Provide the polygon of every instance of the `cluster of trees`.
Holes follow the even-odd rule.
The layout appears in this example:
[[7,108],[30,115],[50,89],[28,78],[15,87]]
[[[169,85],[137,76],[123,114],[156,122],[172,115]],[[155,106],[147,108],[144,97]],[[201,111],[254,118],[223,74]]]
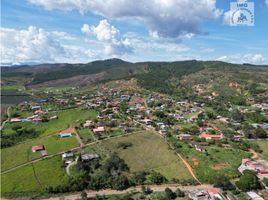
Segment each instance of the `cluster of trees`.
[[174,83],[173,85],[174,79],[172,82],[172,78],[180,79],[182,76],[202,70],[204,67],[202,62],[194,61],[186,61],[167,63],[160,63],[162,62],[154,63],[149,63],[148,72],[149,73],[144,73],[137,76],[138,82],[138,84],[147,89],[150,90],[156,91],[162,93],[173,94],[177,92],[177,88],[176,87]]
[[13,133],[9,134],[5,134],[1,132],[1,148],[4,148],[12,146],[26,139],[33,138],[35,138],[39,136],[39,132],[34,129],[35,128],[29,127],[24,127],[20,125],[16,125],[12,127]]
[[241,190],[243,191],[247,191],[256,190],[261,188],[261,185],[255,172],[249,170],[245,170],[239,180],[239,181],[236,182],[236,186]]
[[80,156],[77,162],[76,169],[79,173],[77,173],[69,179],[68,184],[55,187],[50,187],[46,189],[47,192],[52,193],[61,193],[75,191],[81,191],[85,189],[89,189],[98,190],[106,188],[110,188],[118,190],[122,190],[127,188],[131,186],[144,184],[147,180],[152,183],[156,184],[160,184],[166,181],[166,178],[159,173],[154,171],[150,172],[137,172],[129,175],[129,168],[123,159],[119,158],[116,154],[112,154],[109,158],[106,159],[102,162],[98,160],[93,160],[88,162],[82,161]]

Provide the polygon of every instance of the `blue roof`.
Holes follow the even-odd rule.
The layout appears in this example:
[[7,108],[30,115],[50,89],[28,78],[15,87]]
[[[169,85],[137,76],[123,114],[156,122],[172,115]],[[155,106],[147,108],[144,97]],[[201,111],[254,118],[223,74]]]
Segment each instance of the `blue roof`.
[[58,135],[61,137],[71,137],[72,135],[72,133],[63,133]]

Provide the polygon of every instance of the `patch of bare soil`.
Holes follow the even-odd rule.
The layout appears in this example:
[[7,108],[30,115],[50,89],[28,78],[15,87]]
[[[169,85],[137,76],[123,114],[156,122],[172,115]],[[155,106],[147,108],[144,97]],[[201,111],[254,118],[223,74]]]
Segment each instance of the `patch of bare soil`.
[[224,168],[228,165],[224,163],[218,163],[216,164],[209,165],[211,166],[209,167],[215,170],[219,170]]

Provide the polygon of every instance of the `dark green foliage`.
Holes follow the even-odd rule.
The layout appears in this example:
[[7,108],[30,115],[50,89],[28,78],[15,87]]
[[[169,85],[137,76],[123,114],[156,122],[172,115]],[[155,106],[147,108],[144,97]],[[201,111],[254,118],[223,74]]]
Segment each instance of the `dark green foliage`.
[[215,178],[214,186],[217,187],[221,188],[223,190],[231,190],[235,189],[234,185],[232,184],[227,176],[219,176]]
[[132,146],[133,144],[129,142],[121,142],[117,144],[117,148],[121,149],[119,148],[123,149],[126,149]]
[[177,197],[175,192],[173,192],[170,188],[166,188],[165,191],[165,193],[167,200],[172,200],[177,198],[175,197]]
[[178,197],[185,197],[185,193],[181,190],[178,188],[176,191],[177,198]]
[[146,177],[147,173],[143,171],[139,172],[135,172],[133,175],[131,180],[134,185],[139,185],[144,184],[145,180],[146,182]]
[[121,190],[125,189],[129,187],[129,181],[127,177],[123,175],[119,175],[119,176],[114,177],[116,178],[112,178],[111,187],[112,189]]
[[166,181],[166,178],[164,176],[157,172],[153,171],[150,175],[150,180],[151,182],[156,184],[160,184]]
[[249,171],[250,170],[246,170],[242,173],[244,174],[240,177],[239,181],[236,182],[237,187],[243,191],[247,191],[259,189],[261,188],[261,186],[257,176],[256,176],[255,172]]
[[147,89],[156,91],[158,92],[172,94],[176,92],[176,86],[174,86],[172,82],[172,78],[180,79],[182,76],[202,70],[204,67],[202,62],[199,62],[194,60],[192,61],[184,61],[178,62],[164,63],[166,62],[160,63],[162,62],[154,63],[148,63],[149,67],[148,68],[148,73],[137,75],[138,83],[143,87]]
[[14,132],[15,133],[9,134],[5,134],[1,133],[1,148],[4,148],[12,146],[26,139],[34,138],[38,137],[40,133],[33,128],[29,127],[23,127],[19,125],[17,125],[13,127],[12,128]]

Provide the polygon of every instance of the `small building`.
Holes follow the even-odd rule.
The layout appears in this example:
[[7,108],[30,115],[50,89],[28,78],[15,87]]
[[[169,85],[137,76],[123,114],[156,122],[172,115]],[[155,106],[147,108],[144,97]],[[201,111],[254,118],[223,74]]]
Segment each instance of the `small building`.
[[13,123],[21,122],[21,119],[17,118],[12,118],[11,117],[10,122]]
[[74,155],[74,153],[70,151],[63,153],[62,156],[62,160],[64,160],[73,159]]
[[233,141],[237,142],[241,141],[242,136],[240,135],[234,135],[233,137]]
[[254,171],[258,173],[258,175],[261,175],[268,174],[268,172],[267,161],[263,160],[259,160],[255,161],[248,159],[242,159],[242,162],[238,169],[240,173],[242,173],[246,170],[249,170]]
[[41,106],[33,106],[32,105],[31,110],[35,111],[36,110],[40,110],[41,108]]
[[75,128],[70,128],[66,129],[58,133],[58,136],[62,138],[69,137],[70,137],[76,134],[76,132]]
[[184,141],[191,140],[192,140],[192,135],[188,134],[180,134],[176,137],[179,137],[177,138]]
[[32,146],[32,152],[42,151],[46,149],[45,148],[44,145],[35,145],[37,146]]
[[198,190],[194,190],[190,191],[188,196],[189,196],[190,199],[195,200],[210,200],[210,196],[206,190],[202,189]]
[[84,128],[92,128],[93,124],[94,123],[90,120],[86,120],[86,121],[83,125]]
[[36,115],[41,114],[46,114],[46,112],[42,110],[38,110],[34,111],[35,116]]
[[248,200],[264,200],[264,199],[254,192],[251,191],[246,193],[247,195]]
[[204,138],[206,140],[211,140],[218,141],[222,139],[223,137],[223,135],[221,134],[209,134],[205,132],[201,133],[199,136],[200,138]]
[[85,154],[81,155],[82,162],[83,161],[91,161],[92,160],[100,158],[99,157],[99,155],[97,154],[91,153],[93,154]]
[[96,134],[97,133],[101,133],[105,132],[105,128],[103,127],[98,127],[94,129],[93,128],[93,132]]

